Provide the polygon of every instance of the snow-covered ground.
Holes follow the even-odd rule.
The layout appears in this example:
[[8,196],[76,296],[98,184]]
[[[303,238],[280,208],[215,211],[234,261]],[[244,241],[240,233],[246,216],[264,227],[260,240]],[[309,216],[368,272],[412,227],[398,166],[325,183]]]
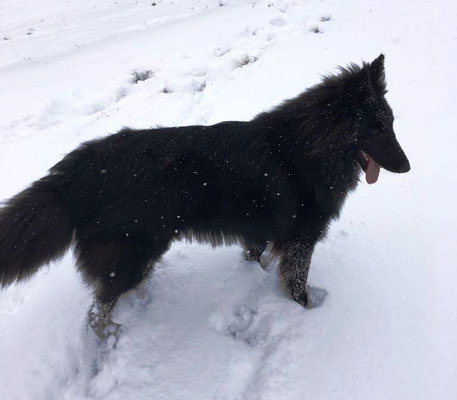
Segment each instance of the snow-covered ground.
[[[140,293],[128,294],[115,309],[115,319],[125,327],[116,348],[104,353],[86,327],[86,316],[92,297],[74,269],[71,255],[37,274],[32,280],[0,291],[0,396],[2,400],[86,399],[185,400],[350,399],[452,400],[457,398],[457,276],[456,149],[457,3],[451,1],[273,0],[3,0],[0,9],[0,199],[7,198],[46,173],[47,169],[80,142],[116,131],[123,126],[146,127],[157,125],[207,124],[229,119],[247,119],[314,84],[338,64],[375,58],[381,51],[385,53],[390,102],[396,114],[396,133],[410,160],[413,170],[402,176],[385,173],[374,187],[362,183],[346,204],[341,219],[333,225],[328,239],[316,248],[309,283],[329,291],[323,306],[306,311],[279,291],[274,262],[266,273],[255,264],[243,261],[238,247],[217,248],[179,242],[172,246]],[[149,79],[135,83],[134,74],[145,74]]]

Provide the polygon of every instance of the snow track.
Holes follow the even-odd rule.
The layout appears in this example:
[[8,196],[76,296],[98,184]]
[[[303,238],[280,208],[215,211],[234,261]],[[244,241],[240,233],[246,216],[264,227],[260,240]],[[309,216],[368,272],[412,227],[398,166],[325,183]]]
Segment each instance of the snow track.
[[[395,124],[397,135],[412,164],[412,172],[402,177],[382,172],[379,183],[372,187],[362,184],[348,200],[340,221],[333,224],[328,240],[316,247],[309,284],[329,291],[322,306],[307,311],[288,299],[279,289],[274,262],[265,272],[257,264],[243,261],[238,247],[212,249],[208,246],[176,242],[141,290],[124,296],[115,309],[115,318],[124,328],[116,348],[106,352],[85,327],[92,296],[75,271],[71,255],[39,273],[31,280],[0,291],[0,398],[7,400],[155,399],[230,400],[366,399],[447,400],[457,398],[456,240],[457,236],[455,156],[457,37],[457,6],[452,2],[381,1],[201,0],[78,0],[6,0],[0,9],[0,198],[5,199],[44,174],[50,166],[84,140],[111,133],[125,126],[208,124],[224,120],[245,120],[320,81],[319,73],[334,72],[335,65],[370,60],[385,52],[389,101],[398,117]],[[314,294],[321,299],[327,294],[315,288]]]

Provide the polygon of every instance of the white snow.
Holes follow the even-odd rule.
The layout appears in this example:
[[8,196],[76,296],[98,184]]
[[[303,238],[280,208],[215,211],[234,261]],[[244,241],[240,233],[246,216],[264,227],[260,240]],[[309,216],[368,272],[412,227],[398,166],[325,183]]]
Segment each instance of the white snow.
[[[413,166],[407,175],[382,174],[376,186],[361,185],[348,200],[340,220],[333,224],[328,240],[316,247],[309,283],[329,292],[321,307],[306,311],[280,292],[273,262],[266,273],[254,263],[243,262],[239,247],[210,248],[204,245],[175,243],[140,291],[126,295],[115,309],[115,318],[124,328],[116,348],[106,351],[98,345],[85,323],[92,296],[76,272],[71,255],[41,271],[31,280],[0,291],[0,398],[5,400],[84,399],[172,399],[213,400],[357,399],[448,400],[457,398],[457,254],[456,173],[456,136],[457,4],[451,1],[335,0],[223,0],[221,7],[218,0],[65,0],[3,0],[0,9],[0,199],[5,199],[46,173],[47,169],[83,140],[112,133],[124,126],[141,127],[160,125],[208,124],[224,120],[247,119],[318,82],[321,74],[334,71],[335,65],[372,59],[385,52],[389,99],[396,115],[395,131]],[[135,75],[148,79],[134,83]]]

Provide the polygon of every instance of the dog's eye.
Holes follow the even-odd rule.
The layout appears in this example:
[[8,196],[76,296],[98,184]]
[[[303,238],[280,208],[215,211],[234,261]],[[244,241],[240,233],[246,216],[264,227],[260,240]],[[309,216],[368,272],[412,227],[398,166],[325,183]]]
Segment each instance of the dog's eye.
[[371,135],[376,135],[380,134],[383,130],[382,125],[380,124],[371,124],[371,127],[370,125],[369,130]]

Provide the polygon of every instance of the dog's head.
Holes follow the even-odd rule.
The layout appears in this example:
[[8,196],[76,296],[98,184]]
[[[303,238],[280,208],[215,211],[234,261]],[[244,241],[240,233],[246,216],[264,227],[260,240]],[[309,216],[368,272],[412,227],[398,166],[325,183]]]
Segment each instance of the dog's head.
[[355,123],[354,156],[366,174],[367,183],[375,183],[379,175],[380,167],[392,172],[403,173],[410,171],[410,164],[403,150],[397,140],[393,128],[394,117],[392,111],[385,98],[386,91],[385,86],[384,61],[384,55],[382,54],[371,63],[365,63],[361,69],[355,72],[348,84],[347,92],[349,99],[352,103],[352,108],[355,112]]

